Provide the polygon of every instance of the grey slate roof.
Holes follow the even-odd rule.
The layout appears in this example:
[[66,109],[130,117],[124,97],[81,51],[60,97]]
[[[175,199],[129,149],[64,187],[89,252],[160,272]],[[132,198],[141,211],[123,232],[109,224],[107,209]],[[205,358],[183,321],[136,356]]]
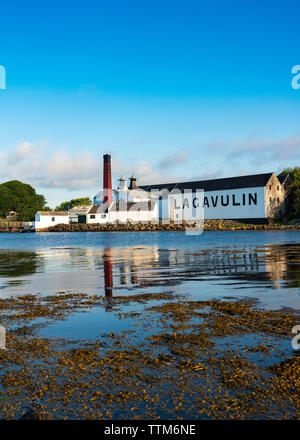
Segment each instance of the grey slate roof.
[[107,206],[105,210],[104,208],[104,205],[93,205],[88,212],[88,214],[95,214],[100,213],[98,214],[103,213],[101,214],[107,213]]
[[151,191],[153,189],[167,189],[170,191],[173,189],[181,189],[179,190],[189,189],[194,191],[197,189],[202,189],[205,191],[209,191],[224,190],[245,188],[258,187],[262,187],[266,186],[273,173],[267,173],[263,174],[259,174],[242,176],[225,178],[207,180],[187,182],[174,183],[162,184],[144,185],[139,187],[147,191]]

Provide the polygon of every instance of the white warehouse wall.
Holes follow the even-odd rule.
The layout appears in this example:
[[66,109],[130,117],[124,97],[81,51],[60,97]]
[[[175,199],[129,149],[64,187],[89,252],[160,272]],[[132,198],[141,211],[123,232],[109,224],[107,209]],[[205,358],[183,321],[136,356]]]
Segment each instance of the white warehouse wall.
[[[256,188],[246,188],[221,191],[213,191],[205,193],[203,197],[207,197],[210,206],[208,207],[204,205],[204,219],[236,219],[264,218],[266,217],[265,204],[265,187],[258,187]],[[223,201],[227,202],[227,195],[229,199],[229,206],[222,206],[221,202],[223,197]],[[234,201],[241,204],[234,207]],[[213,207],[213,200],[217,206]],[[253,199],[256,199],[256,205],[253,200]],[[216,197],[218,196],[217,204],[216,201]],[[252,197],[248,198],[250,194]]]
[[[68,224],[69,222],[69,216],[60,216],[62,215],[57,216],[53,215],[54,216],[44,216],[37,213],[35,216],[35,220],[33,223],[33,229],[42,229],[59,224]],[[54,218],[54,221],[51,219]]]
[[[117,211],[112,210],[104,214],[100,213],[92,214],[96,217],[91,219],[91,214],[87,215],[87,223],[91,224],[94,223],[113,223],[117,221],[122,223],[126,223],[127,221],[132,222],[148,222],[155,219],[157,222],[158,218],[158,203],[154,203],[153,210],[149,211],[143,210],[139,210]],[[103,217],[105,214],[105,218]]]
[[[265,191],[265,187],[257,187],[255,188],[247,188],[227,190],[223,190],[204,192],[196,199],[196,194],[191,197],[196,206],[198,202],[204,207],[204,219],[237,219],[266,218]],[[178,196],[175,196],[176,200],[176,207],[172,203],[171,199],[175,197],[170,193],[168,198],[159,200],[159,213],[160,219],[166,219],[170,218],[175,220],[184,217],[180,211],[182,209],[184,201],[184,194],[182,195],[183,201],[181,208],[178,203]],[[176,211],[179,213],[178,218]],[[226,204],[228,206],[222,206]]]

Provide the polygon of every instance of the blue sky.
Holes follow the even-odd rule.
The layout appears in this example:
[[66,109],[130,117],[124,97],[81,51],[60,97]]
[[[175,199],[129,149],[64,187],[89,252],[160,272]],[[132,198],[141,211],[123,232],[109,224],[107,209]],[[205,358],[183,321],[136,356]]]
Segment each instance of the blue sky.
[[0,64],[6,68],[6,90],[0,90],[0,182],[15,178],[31,184],[47,197],[50,206],[77,196],[92,196],[102,185],[102,154],[112,153],[114,183],[121,174],[128,176],[134,172],[142,183],[224,177],[248,173],[278,171],[287,166],[300,165],[300,91],[291,87],[291,68],[300,62],[299,29],[300,2],[292,1],[165,1],[113,1],[2,1],[0,9]]

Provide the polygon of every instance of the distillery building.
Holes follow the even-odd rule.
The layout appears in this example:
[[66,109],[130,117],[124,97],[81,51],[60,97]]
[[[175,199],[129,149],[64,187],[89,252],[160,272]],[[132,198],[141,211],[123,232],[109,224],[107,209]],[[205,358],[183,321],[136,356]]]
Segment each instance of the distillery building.
[[292,181],[289,175],[277,175],[272,172],[268,173],[216,179],[170,183],[166,184],[153,184],[138,186],[135,175],[130,176],[128,187],[125,177],[120,177],[117,189],[112,189],[111,166],[111,156],[106,153],[103,157],[103,190],[98,192],[93,199],[93,206],[75,206],[67,212],[40,211],[36,213],[32,228],[36,230],[40,230],[62,223],[95,223],[156,222],[160,220],[180,222],[184,220],[208,220],[212,219],[237,220],[263,223],[270,219],[284,217],[289,209],[289,189]]
[[[194,209],[201,203],[203,208],[203,219],[227,219],[264,222],[269,218],[283,217],[286,212],[286,197],[288,185],[288,177],[282,177],[278,178],[275,173],[266,173],[264,174],[259,174],[217,179],[187,182],[150,185],[145,185],[140,188],[154,194],[159,198],[159,215],[160,219],[168,219],[176,220],[185,217],[181,214],[192,203]],[[177,194],[176,199],[172,194]]]

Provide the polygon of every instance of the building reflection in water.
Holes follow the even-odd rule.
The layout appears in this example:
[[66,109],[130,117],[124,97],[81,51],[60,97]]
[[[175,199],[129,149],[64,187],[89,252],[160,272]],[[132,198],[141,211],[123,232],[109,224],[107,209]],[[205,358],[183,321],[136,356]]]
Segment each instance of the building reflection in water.
[[33,293],[50,294],[63,291],[70,292],[83,291],[93,294],[99,291],[99,282],[101,278],[101,289],[107,299],[111,301],[115,290],[115,295],[126,294],[138,288],[140,293],[150,293],[152,288],[172,292],[176,292],[176,286],[192,281],[199,282],[199,288],[205,288],[205,283],[231,284],[236,288],[257,287],[261,286],[278,289],[283,288],[300,288],[300,243],[283,243],[258,246],[254,245],[240,245],[234,246],[209,246],[205,249],[178,248],[174,249],[160,248],[156,245],[96,248],[69,248],[65,247],[44,249],[32,251],[0,250],[0,287],[1,297],[10,296],[14,294],[29,294]]
[[288,272],[288,259],[287,250],[279,246],[273,247],[275,246],[266,246],[266,271],[268,278],[272,281],[274,289],[280,289],[281,285],[281,281],[285,279]]
[[282,287],[281,281],[285,281],[285,287],[300,287],[300,264],[294,265],[295,258],[299,258],[300,249],[299,245],[288,246],[280,245],[269,245],[259,249],[217,248],[196,251],[175,249],[160,249],[152,246],[119,248],[105,248],[103,255],[105,297],[109,299],[113,297],[113,270],[115,278],[115,284],[117,289],[127,286],[144,288],[156,286],[174,286],[185,281],[205,281],[210,277],[221,278],[221,282],[228,280],[247,282],[250,286],[255,282],[267,283],[272,287],[277,289]]
[[295,287],[300,288],[300,244],[288,244],[272,245],[266,246],[266,270],[268,278],[273,282],[273,286],[276,290],[282,287],[282,281],[285,281],[286,287],[295,288]]

